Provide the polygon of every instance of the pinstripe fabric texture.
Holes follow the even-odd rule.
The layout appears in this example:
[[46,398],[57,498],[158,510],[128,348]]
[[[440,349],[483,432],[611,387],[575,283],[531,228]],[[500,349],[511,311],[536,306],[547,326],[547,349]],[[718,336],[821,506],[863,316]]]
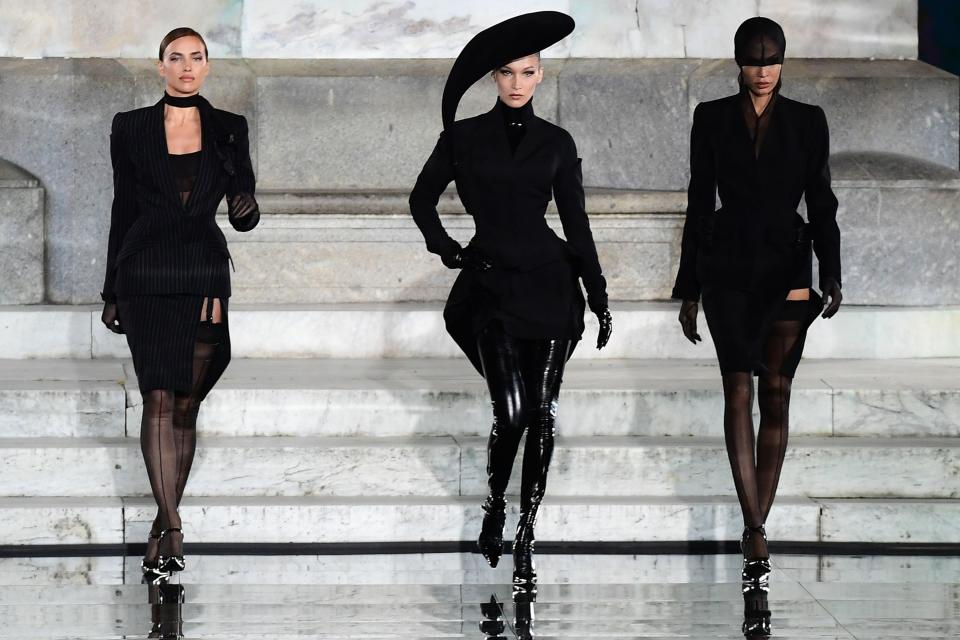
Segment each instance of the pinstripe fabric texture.
[[[182,202],[169,159],[164,124],[164,101],[149,107],[115,115],[111,133],[111,154],[115,188],[102,299],[117,302],[120,321],[126,334],[141,391],[156,389],[191,390],[192,358],[203,297],[220,298],[224,323],[230,290],[229,253],[225,237],[215,221],[216,209],[225,195],[230,198],[239,193],[255,194],[255,180],[249,155],[248,129],[245,117],[216,109],[203,99],[199,108],[201,121],[201,151],[199,168],[194,187],[186,203]],[[234,229],[248,232],[259,223],[258,210],[244,218],[228,217]]]

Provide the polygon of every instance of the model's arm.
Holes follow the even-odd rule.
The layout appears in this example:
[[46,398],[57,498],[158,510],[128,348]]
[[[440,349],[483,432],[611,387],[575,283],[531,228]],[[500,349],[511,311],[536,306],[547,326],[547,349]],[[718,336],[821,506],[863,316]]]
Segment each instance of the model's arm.
[[580,159],[572,137],[567,136],[561,155],[560,166],[554,178],[553,192],[566,239],[580,261],[581,277],[587,290],[589,307],[596,313],[606,308],[608,304],[606,286],[585,207],[585,200]]
[[114,287],[116,268],[115,260],[124,238],[138,215],[134,174],[127,152],[127,148],[122,125],[122,114],[118,113],[113,119],[110,137],[110,148],[113,173],[114,196],[112,206],[105,275],[101,296],[104,301],[115,302],[116,298]]
[[441,133],[436,145],[421,171],[409,198],[410,211],[425,240],[428,251],[440,256],[446,264],[453,264],[454,257],[461,251],[460,244],[449,236],[443,226],[436,208],[440,197],[446,188],[454,178],[453,166],[448,143],[446,139],[446,133]]
[[829,166],[829,132],[825,114],[821,107],[816,107],[813,119],[811,135],[813,146],[808,162],[805,195],[808,216],[812,233],[814,249],[818,259],[820,284],[822,290],[827,290],[826,283],[832,279],[839,285],[841,281],[840,234],[836,219],[838,202],[831,188],[831,178]]
[[240,127],[236,134],[235,176],[230,182],[227,194],[228,204],[228,218],[231,224],[236,231],[246,232],[256,227],[260,218],[259,208],[255,198],[256,181],[250,157],[249,146],[248,125],[245,117],[240,116]]
[[671,298],[693,301],[700,300],[700,286],[696,274],[696,262],[702,216],[714,214],[716,195],[716,178],[712,152],[704,121],[702,105],[698,105],[694,112],[690,149],[690,181],[688,187],[688,201],[682,237],[680,263]]

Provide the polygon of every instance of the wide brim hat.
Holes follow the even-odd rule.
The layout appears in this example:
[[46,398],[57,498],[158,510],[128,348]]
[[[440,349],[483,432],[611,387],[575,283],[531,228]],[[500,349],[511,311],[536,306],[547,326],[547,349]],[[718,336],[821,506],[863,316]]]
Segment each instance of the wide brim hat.
[[462,97],[473,84],[495,69],[514,60],[537,53],[559,42],[574,30],[575,22],[571,16],[557,11],[538,11],[509,18],[478,33],[467,43],[453,64],[444,88],[441,105],[443,128],[447,129],[454,121],[457,108]]

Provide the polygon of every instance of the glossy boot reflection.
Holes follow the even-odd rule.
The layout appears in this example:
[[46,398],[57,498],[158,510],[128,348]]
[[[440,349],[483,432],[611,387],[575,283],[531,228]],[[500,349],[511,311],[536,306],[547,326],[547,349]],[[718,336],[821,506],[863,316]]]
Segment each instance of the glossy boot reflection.
[[482,507],[484,514],[481,531],[478,540],[478,548],[491,567],[497,567],[503,548],[503,530],[505,523],[505,517],[506,499],[490,495],[484,503]]
[[768,589],[752,584],[745,583],[743,591],[744,609],[744,620],[741,629],[746,638],[768,637],[771,635],[771,614],[768,601]]
[[530,591],[517,590],[515,584],[513,597],[515,608],[514,631],[519,640],[531,640],[535,638],[534,629],[534,622],[535,618],[534,609],[534,604],[536,600],[536,591],[535,587]]
[[168,640],[178,640],[184,637],[183,630],[182,605],[185,601],[185,591],[183,586],[179,584],[160,583],[148,585],[148,600],[151,606],[151,629],[147,637]]
[[481,612],[482,618],[479,624],[479,627],[485,638],[496,640],[507,640],[507,637],[503,635],[506,626],[504,622],[502,607],[498,601],[495,594],[491,594],[489,602],[481,604]]

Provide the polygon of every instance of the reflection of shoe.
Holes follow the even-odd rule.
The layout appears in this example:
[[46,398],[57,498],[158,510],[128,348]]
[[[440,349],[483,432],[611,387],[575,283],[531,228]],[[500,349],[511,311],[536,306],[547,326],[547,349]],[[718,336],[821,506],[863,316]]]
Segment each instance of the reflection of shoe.
[[479,629],[488,638],[500,638],[505,629],[502,608],[495,595],[491,595],[488,603],[481,603],[481,613],[483,617],[479,624]]
[[771,633],[771,614],[768,603],[768,594],[766,588],[749,588],[745,587],[743,591],[744,605],[744,621],[742,627],[742,631],[745,637],[768,637]]
[[481,531],[477,543],[480,551],[491,567],[496,567],[502,554],[503,546],[503,530],[505,522],[505,512],[506,502],[505,498],[491,495],[486,500],[482,506],[484,513]]
[[[185,570],[185,560],[183,555],[174,555],[166,556],[161,553],[158,557],[157,565],[160,572],[164,572],[168,574]],[[172,528],[161,531],[160,536],[160,544],[163,545],[163,539],[168,535],[174,533],[179,533],[182,537],[182,532],[180,528]]]

